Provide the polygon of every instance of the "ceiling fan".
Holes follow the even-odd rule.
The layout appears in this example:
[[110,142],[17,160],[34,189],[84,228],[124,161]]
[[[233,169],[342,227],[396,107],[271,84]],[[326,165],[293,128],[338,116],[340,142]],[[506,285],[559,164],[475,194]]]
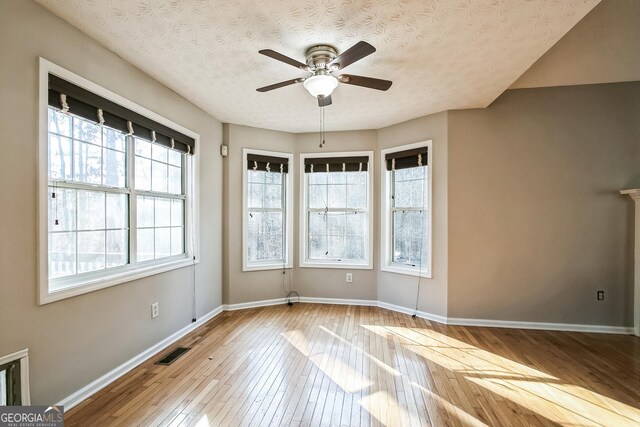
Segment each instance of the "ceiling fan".
[[297,83],[302,83],[304,87],[310,94],[318,99],[318,106],[323,107],[332,104],[331,94],[339,82],[384,91],[388,90],[393,85],[391,81],[361,76],[346,74],[334,75],[351,64],[375,52],[375,48],[367,42],[361,41],[339,55],[334,47],[327,45],[319,45],[309,48],[306,52],[306,64],[300,62],[270,49],[259,50],[259,53],[311,73],[308,77],[292,79],[256,89],[260,92],[265,92]]

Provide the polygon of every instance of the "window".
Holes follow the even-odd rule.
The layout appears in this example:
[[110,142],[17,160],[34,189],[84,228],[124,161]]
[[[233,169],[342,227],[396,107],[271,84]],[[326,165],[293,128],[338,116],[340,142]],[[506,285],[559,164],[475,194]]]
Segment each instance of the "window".
[[291,154],[244,149],[244,168],[245,172],[243,182],[244,191],[243,204],[243,270],[247,271],[291,267],[291,259],[292,239],[291,235],[292,221],[290,213],[292,209],[291,186],[291,172],[292,158]]
[[[45,61],[41,77],[48,93],[41,148],[45,155],[40,167],[45,178],[47,202],[40,214],[44,217],[46,240],[41,239],[41,252],[45,263],[40,264],[40,302],[45,303],[193,263],[194,246],[187,245],[193,227],[188,214],[193,208],[193,156],[195,139],[127,108],[132,107],[149,114],[153,114],[123,99],[119,105],[100,95],[117,96]],[[70,82],[74,79],[85,84],[91,91]],[[53,68],[68,80],[49,73]]]
[[386,172],[383,181],[384,206],[383,204],[384,232],[382,254],[382,270],[431,277],[431,168],[428,161],[432,154],[431,141],[383,150],[383,168]]
[[372,249],[370,237],[372,233],[371,200],[372,175],[369,168],[372,152],[362,153],[342,153],[305,155],[301,156],[304,167],[302,171],[302,206],[301,267],[372,268],[371,255]]

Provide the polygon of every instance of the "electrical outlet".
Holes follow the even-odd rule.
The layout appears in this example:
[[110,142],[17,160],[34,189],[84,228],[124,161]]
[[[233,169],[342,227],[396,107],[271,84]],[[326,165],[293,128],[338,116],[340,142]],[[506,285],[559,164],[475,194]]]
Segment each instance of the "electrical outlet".
[[352,283],[353,281],[352,273],[346,273],[346,282],[348,283]]
[[159,303],[157,302],[153,302],[155,303],[151,304],[151,317],[154,318],[158,317],[159,313]]
[[604,291],[597,291],[597,300],[601,301],[604,300]]

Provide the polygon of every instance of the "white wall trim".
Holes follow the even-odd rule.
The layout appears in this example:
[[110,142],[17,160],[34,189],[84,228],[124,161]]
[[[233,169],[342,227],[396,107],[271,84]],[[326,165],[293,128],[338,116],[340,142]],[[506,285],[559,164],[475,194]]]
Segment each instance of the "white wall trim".
[[257,301],[241,303],[233,304],[227,304],[223,305],[224,311],[233,311],[237,310],[253,308],[270,306],[282,304],[286,304],[285,298],[276,298],[278,299],[273,299]]
[[489,327],[540,330],[575,332],[602,333],[613,334],[633,335],[634,329],[631,327],[579,324],[556,323],[536,322],[512,321],[481,319],[448,318],[446,323],[450,325],[463,326]]
[[422,311],[417,311],[410,308],[388,303],[382,301],[378,301],[378,307],[387,309],[405,314],[413,315],[415,313],[417,317],[418,317],[444,324],[448,324],[446,317],[439,315]]
[[223,311],[223,306],[220,306],[204,315],[195,322],[191,323],[144,351],[135,356],[77,391],[58,402],[57,405],[64,405],[65,411],[69,410],[130,371],[167,347],[213,318]]
[[300,302],[305,303],[327,304],[342,305],[367,306],[371,306],[375,307],[378,306],[378,301],[374,300],[347,299],[328,298],[318,297],[300,297]]

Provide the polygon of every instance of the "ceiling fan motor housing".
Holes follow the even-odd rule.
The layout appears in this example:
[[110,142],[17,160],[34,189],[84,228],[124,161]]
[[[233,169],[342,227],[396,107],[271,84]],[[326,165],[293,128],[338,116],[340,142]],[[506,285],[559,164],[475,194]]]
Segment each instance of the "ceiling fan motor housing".
[[314,70],[327,69],[327,64],[328,64],[337,57],[337,52],[335,48],[331,46],[327,45],[317,45],[310,48],[306,51],[306,62],[312,71]]

